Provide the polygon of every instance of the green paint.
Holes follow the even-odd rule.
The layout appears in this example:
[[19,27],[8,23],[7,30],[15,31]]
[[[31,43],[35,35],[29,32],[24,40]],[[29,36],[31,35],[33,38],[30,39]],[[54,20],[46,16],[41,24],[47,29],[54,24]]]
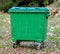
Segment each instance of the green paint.
[[[42,8],[38,9],[36,9],[36,13],[34,8],[33,12],[28,10],[30,10],[29,8],[26,13],[26,9],[25,12],[20,12],[21,10],[20,8],[19,12],[14,12],[12,11],[11,13],[10,11],[10,16],[11,20],[10,18],[11,24],[11,33],[12,39],[15,43],[16,40],[22,40],[26,41],[24,40],[29,41],[27,40],[32,41],[41,42],[45,40],[47,31],[47,21],[49,12],[44,10],[48,10],[48,9],[45,8],[45,9],[44,8],[42,12]],[[11,12],[12,8],[11,10],[10,10]],[[15,9],[13,9],[14,10],[15,11]],[[31,8],[31,10],[32,10],[32,9]],[[24,10],[23,9],[23,11],[24,11]],[[38,13],[38,11],[39,11],[39,12]]]

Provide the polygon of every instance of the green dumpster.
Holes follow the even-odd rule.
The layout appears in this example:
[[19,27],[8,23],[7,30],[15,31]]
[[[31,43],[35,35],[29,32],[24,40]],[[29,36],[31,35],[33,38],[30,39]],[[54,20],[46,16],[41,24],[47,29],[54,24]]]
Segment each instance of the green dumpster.
[[47,8],[43,7],[13,7],[9,9],[10,18],[11,26],[11,34],[14,45],[13,43],[13,47],[15,47],[16,43],[18,44],[22,41],[30,41],[40,43],[40,45],[39,43],[37,48],[40,48],[41,43],[43,43],[46,38],[47,34],[46,36],[47,32],[47,21],[48,23],[49,10]]

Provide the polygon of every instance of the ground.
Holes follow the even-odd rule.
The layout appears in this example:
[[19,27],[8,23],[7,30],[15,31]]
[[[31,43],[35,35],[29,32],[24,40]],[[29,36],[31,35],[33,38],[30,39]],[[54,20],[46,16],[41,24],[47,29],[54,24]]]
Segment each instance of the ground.
[[19,47],[15,49],[12,48],[12,43],[10,29],[10,17],[8,13],[4,13],[0,12],[0,54],[60,54],[60,15],[57,15],[53,17],[49,17],[48,20],[48,24],[47,31],[48,29],[47,34],[47,36],[45,44],[45,47],[44,48],[40,50],[36,50],[35,48],[31,47]]

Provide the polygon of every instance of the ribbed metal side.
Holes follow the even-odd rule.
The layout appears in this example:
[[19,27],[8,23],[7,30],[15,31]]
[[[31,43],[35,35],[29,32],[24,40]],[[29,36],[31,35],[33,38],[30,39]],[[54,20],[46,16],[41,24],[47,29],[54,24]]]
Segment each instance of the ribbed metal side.
[[[36,12],[38,13],[13,13],[9,14],[11,15],[11,29],[12,39],[15,40],[13,39],[18,40],[29,40],[38,41],[40,42],[44,40],[46,36],[47,30],[46,32],[47,28],[47,21],[46,14],[40,13]],[[40,40],[41,41],[39,41],[39,40]]]

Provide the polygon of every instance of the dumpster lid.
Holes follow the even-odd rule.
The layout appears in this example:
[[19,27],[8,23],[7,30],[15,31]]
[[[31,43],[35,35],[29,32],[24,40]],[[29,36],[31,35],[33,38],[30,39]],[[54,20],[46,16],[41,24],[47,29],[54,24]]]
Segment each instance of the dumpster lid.
[[45,7],[13,7],[11,8],[10,8],[8,12],[48,12],[49,14],[49,9]]

